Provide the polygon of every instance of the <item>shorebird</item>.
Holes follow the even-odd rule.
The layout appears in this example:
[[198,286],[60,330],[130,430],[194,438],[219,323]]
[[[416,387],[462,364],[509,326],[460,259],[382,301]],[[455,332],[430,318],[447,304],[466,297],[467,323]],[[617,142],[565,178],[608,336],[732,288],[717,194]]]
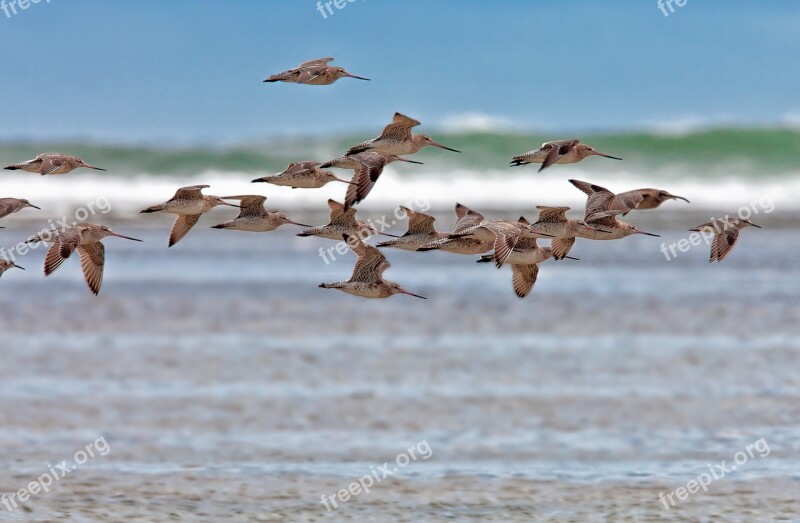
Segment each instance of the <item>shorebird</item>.
[[0,219],[1,219],[11,214],[18,212],[23,209],[28,207],[41,210],[40,208],[32,204],[27,199],[5,198],[0,198]]
[[268,77],[264,82],[285,82],[312,85],[328,85],[333,83],[343,77],[349,77],[369,81],[370,79],[348,73],[345,69],[327,65],[335,58],[327,57],[304,62],[297,67]]
[[[618,216],[623,211],[610,209],[615,195],[609,190],[594,184],[588,184],[593,193],[587,196],[584,221],[597,231],[585,231],[583,237],[596,240],[609,240],[620,239],[635,234],[640,234],[659,237],[659,235],[642,231],[633,225],[619,220]],[[586,183],[571,179],[570,182],[577,187]]]
[[439,250],[456,254],[476,255],[485,253],[491,250],[494,243],[494,239],[485,240],[472,237],[462,237],[450,238],[451,234],[455,234],[460,233],[484,222],[485,219],[483,215],[459,203],[456,203],[455,210],[457,221],[454,227],[453,233],[447,234],[444,238],[430,242],[419,247],[416,251],[424,251]]
[[93,166],[89,164],[77,157],[59,153],[44,153],[38,155],[33,159],[21,163],[10,165],[5,167],[6,170],[22,170],[27,172],[38,173],[42,175],[52,175],[65,174],[79,168],[85,168],[102,171],[106,171],[106,169]]
[[404,290],[399,284],[382,279],[383,272],[391,266],[382,253],[374,247],[366,244],[357,236],[351,236],[344,234],[343,239],[356,254],[358,258],[352,276],[346,282],[328,283],[319,284],[320,288],[337,289],[350,294],[366,298],[386,298],[398,294],[404,294],[423,299],[428,298]]
[[31,237],[25,242],[34,244],[40,242],[52,244],[45,257],[44,274],[48,276],[55,272],[76,249],[80,257],[81,265],[85,279],[90,290],[94,295],[98,295],[103,277],[105,258],[105,248],[101,240],[107,237],[112,236],[134,241],[141,242],[142,240],[118,234],[112,231],[106,226],[88,223],[80,223],[60,230],[52,229]]
[[377,231],[373,226],[366,222],[355,219],[356,212],[355,208],[345,209],[344,205],[329,198],[328,205],[331,210],[329,223],[323,226],[314,227],[297,234],[302,237],[315,236],[335,240],[341,240],[343,234],[364,238],[374,235],[382,235],[396,238],[395,235]]
[[568,219],[566,214],[570,207],[559,207],[537,206],[539,213],[538,219],[533,225],[539,230],[553,236],[551,244],[554,259],[559,260],[566,258],[575,241],[576,237],[580,237],[592,239],[595,234],[604,232],[588,224],[584,220]]
[[224,229],[254,232],[267,232],[272,231],[285,224],[291,224],[306,227],[311,226],[292,221],[284,214],[276,210],[267,210],[264,206],[267,197],[258,195],[243,195],[241,196],[230,196],[221,198],[224,200],[239,200],[241,204],[240,214],[236,218],[211,227],[217,229]]
[[559,141],[544,142],[540,148],[519,155],[512,158],[510,166],[519,166],[531,163],[542,163],[539,172],[556,163],[563,164],[577,163],[590,156],[601,156],[617,160],[622,160],[622,158],[617,157],[598,152],[592,147],[577,140],[557,140]]
[[164,203],[153,206],[139,212],[148,213],[162,212],[178,215],[175,221],[169,237],[169,248],[180,241],[192,228],[198,221],[201,215],[220,205],[235,207],[239,208],[240,206],[228,203],[216,196],[205,195],[201,194],[202,189],[208,188],[208,185],[198,185],[179,188],[173,197]]
[[318,168],[322,163],[309,161],[303,162],[293,162],[288,165],[287,169],[280,173],[259,178],[252,180],[252,183],[269,183],[275,185],[292,187],[293,189],[300,188],[320,188],[333,181],[337,181],[350,184],[350,181],[339,178],[329,171]]
[[414,154],[426,146],[432,146],[455,152],[461,152],[455,149],[445,146],[422,134],[412,134],[411,129],[422,123],[398,112],[393,116],[393,122],[384,128],[382,134],[378,137],[350,148],[345,155],[352,155],[367,151],[374,151],[390,155],[403,155]]
[[436,232],[434,225],[435,218],[427,214],[415,211],[403,206],[400,207],[408,218],[408,229],[406,233],[398,238],[377,244],[377,247],[392,247],[411,251],[415,251],[420,247],[431,242],[447,237],[448,233]]
[[[681,196],[673,195],[666,191],[652,188],[644,188],[616,194],[611,205],[611,210],[620,210],[623,217],[632,210],[642,210],[658,208],[664,202],[673,199],[680,199],[690,204],[689,200]],[[577,181],[573,184],[589,196],[592,192],[590,183]]]
[[726,217],[709,222],[690,229],[692,231],[710,233],[714,234],[709,261],[710,263],[722,261],[729,253],[737,241],[741,229],[751,226],[758,228],[763,228],[745,219],[731,218]]
[[[551,247],[538,247],[536,238],[526,237],[520,237],[513,249],[505,261],[505,263],[516,265],[524,265],[537,264],[553,257],[553,251]],[[486,254],[476,261],[479,263],[486,263],[495,261],[495,254]],[[523,216],[517,222],[524,225],[531,225]],[[577,260],[577,258],[568,257],[566,258]]]
[[0,259],[0,278],[8,270],[11,268],[15,268],[25,270],[24,268],[16,264],[12,261],[5,259]]
[[411,160],[394,155],[386,155],[378,152],[368,151],[349,156],[344,156],[320,165],[321,169],[330,167],[346,169],[352,169],[354,173],[351,184],[347,190],[345,200],[345,208],[349,208],[365,199],[376,183],[386,165],[396,161],[418,164],[423,163]]

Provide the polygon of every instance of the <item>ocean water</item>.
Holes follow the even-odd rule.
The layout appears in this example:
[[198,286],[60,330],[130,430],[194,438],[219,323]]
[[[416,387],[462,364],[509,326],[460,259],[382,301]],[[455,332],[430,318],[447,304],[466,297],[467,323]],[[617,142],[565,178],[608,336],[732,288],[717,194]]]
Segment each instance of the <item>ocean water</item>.
[[[99,298],[90,295],[72,258],[49,279],[40,274],[44,251],[33,251],[18,262],[29,270],[6,273],[0,282],[0,326],[3,361],[0,371],[0,492],[12,494],[102,436],[110,452],[92,458],[11,512],[0,506],[0,520],[17,521],[653,521],[798,519],[799,477],[800,317],[797,215],[779,209],[760,218],[764,229],[745,229],[731,256],[711,266],[705,244],[667,261],[659,245],[676,243],[707,211],[677,202],[661,210],[629,215],[631,221],[664,237],[636,237],[610,242],[578,242],[573,252],[581,261],[545,262],[532,295],[522,301],[511,292],[510,269],[475,263],[473,256],[386,251],[392,266],[384,276],[430,298],[393,297],[387,300],[363,300],[316,285],[348,278],[355,258],[349,253],[327,264],[317,253],[333,242],[294,236],[294,226],[263,235],[209,229],[236,211],[216,208],[175,248],[166,248],[170,216],[114,216],[114,229],[146,240],[141,244],[108,238],[105,280]],[[761,439],[769,448],[667,510],[658,497],[672,492]],[[328,511],[322,501],[424,442],[430,458],[413,460],[366,491]],[[0,233],[4,246],[23,239],[40,225],[33,210],[14,217]],[[297,208],[292,217],[306,223],[324,223],[326,215]],[[444,210],[436,215],[442,230],[452,226],[453,217]],[[491,217],[531,210],[489,210]]]

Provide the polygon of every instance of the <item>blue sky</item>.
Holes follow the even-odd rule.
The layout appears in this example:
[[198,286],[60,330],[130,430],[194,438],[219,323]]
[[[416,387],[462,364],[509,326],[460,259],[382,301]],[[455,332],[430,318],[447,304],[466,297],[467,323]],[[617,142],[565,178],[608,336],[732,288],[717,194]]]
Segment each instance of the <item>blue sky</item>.
[[[764,124],[800,121],[800,65],[800,2],[689,1],[666,18],[653,0],[632,0],[619,2],[499,0],[356,0],[326,19],[316,10],[316,0],[250,1],[216,0],[127,1],[43,0],[8,18],[0,10],[2,126],[0,140],[83,138],[107,142],[233,143],[272,136],[380,129],[396,110],[415,116],[430,127],[482,119],[538,130],[596,130],[706,123]],[[260,83],[267,75],[319,56],[332,56],[349,71],[375,79],[371,82],[344,79],[329,87]]]

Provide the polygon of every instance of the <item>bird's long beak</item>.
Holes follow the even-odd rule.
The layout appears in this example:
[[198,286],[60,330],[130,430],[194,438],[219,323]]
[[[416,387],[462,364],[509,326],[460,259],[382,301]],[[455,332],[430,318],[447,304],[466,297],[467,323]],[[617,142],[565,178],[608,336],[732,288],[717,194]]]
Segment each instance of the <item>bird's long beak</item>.
[[407,295],[422,299],[427,299],[426,297],[409,292],[410,291],[401,290],[400,292]]
[[308,228],[312,227],[312,226],[304,224],[299,223],[294,221],[289,220],[288,223],[291,224]]
[[372,80],[368,78],[355,75],[346,72],[345,71],[344,76],[353,78],[366,81],[370,81]]
[[12,266],[17,268],[21,270],[26,270],[25,268],[18,265],[12,262]]
[[405,158],[399,157],[398,156],[397,161],[401,161],[403,162],[417,164],[422,165],[425,163],[421,162],[407,159]]
[[636,231],[637,234],[641,234],[656,237],[660,237],[660,235],[652,233],[641,231]]
[[379,232],[376,234],[380,235],[395,238],[399,238],[400,236],[388,233],[383,232]]
[[337,177],[333,178],[337,181],[338,181],[352,185],[360,185],[359,183],[347,180],[340,178]]
[[441,144],[432,140],[430,140],[430,145],[450,151],[458,153],[461,153],[461,151]]
[[563,258],[573,260],[580,261],[580,259],[575,257],[567,256],[566,256]]
[[595,151],[595,155],[597,155],[608,158],[618,160],[623,160],[622,158],[613,156]]
[[33,209],[41,210],[41,208],[35,205],[28,203],[28,207],[35,208]]
[[684,201],[687,203],[691,203],[687,198],[679,196],[673,195],[669,196],[673,199],[679,199]]
[[764,227],[751,223],[750,224],[750,225],[757,228],[761,229]]
[[229,206],[242,209],[241,208],[241,205],[231,204],[232,203],[223,202],[221,205]]
[[130,237],[115,233],[112,233],[112,237],[113,236],[129,240],[139,242],[143,242],[143,240],[131,237]]
[[83,166],[83,167],[95,170],[102,171],[107,171],[107,169],[101,168],[84,163]]

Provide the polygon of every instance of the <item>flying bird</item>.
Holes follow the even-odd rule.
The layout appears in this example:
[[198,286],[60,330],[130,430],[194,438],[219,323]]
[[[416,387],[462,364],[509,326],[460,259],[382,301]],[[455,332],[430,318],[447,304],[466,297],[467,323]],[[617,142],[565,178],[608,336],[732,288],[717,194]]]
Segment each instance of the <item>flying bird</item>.
[[169,237],[169,247],[175,246],[194,226],[198,221],[201,215],[220,205],[240,208],[240,206],[231,204],[216,196],[204,195],[200,191],[211,186],[205,185],[198,185],[179,188],[173,197],[164,203],[150,207],[141,211],[141,213],[149,213],[162,212],[178,215],[175,221]]
[[275,185],[292,187],[293,189],[300,188],[320,188],[333,181],[337,181],[350,184],[350,181],[339,178],[329,171],[320,169],[320,162],[305,161],[303,162],[293,162],[288,165],[287,169],[280,173],[259,178],[252,180],[252,183],[269,183]]
[[5,259],[0,259],[0,278],[8,270],[12,268],[16,268],[22,270],[26,270],[12,261]]
[[733,247],[737,242],[740,230],[749,226],[760,228],[762,227],[753,223],[746,219],[721,218],[701,225],[688,230],[699,232],[709,233],[714,234],[709,261],[711,263],[715,262],[720,262],[729,254]]
[[[635,234],[640,234],[659,237],[659,235],[642,231],[633,225],[617,219],[623,211],[611,208],[615,195],[606,188],[593,184],[588,184],[591,191],[587,198],[584,220],[588,225],[596,229],[596,231],[585,231],[584,237],[596,240],[609,240],[620,239]],[[571,179],[571,183],[580,189],[580,186],[587,183]]]
[[352,155],[367,151],[374,151],[389,155],[403,155],[414,154],[426,146],[432,146],[455,152],[461,152],[455,149],[445,146],[422,134],[412,134],[411,129],[421,123],[398,112],[394,115],[392,124],[387,125],[379,137],[372,139],[350,148],[345,155]]
[[455,212],[457,219],[453,232],[438,240],[420,246],[417,251],[426,251],[439,250],[456,254],[461,254],[472,255],[486,253],[492,249],[494,242],[494,238],[480,239],[476,237],[464,236],[455,236],[484,222],[485,218],[482,214],[459,203],[455,204]]
[[[611,210],[620,210],[623,216],[633,210],[644,210],[657,208],[666,201],[674,199],[680,199],[690,204],[689,200],[681,196],[674,195],[664,190],[649,188],[643,188],[616,194],[611,206]],[[577,181],[573,184],[589,196],[592,192],[590,183]]]
[[83,160],[77,157],[59,153],[45,153],[37,155],[34,159],[20,163],[10,165],[5,167],[6,170],[19,170],[46,175],[54,175],[65,174],[79,168],[86,168],[101,171],[106,171],[106,169],[96,167],[87,163]]
[[335,59],[329,57],[306,61],[295,68],[270,76],[264,80],[265,83],[278,82],[283,82],[312,85],[328,85],[333,83],[343,77],[349,77],[369,81],[370,79],[348,73],[344,68],[327,65]]
[[382,279],[383,272],[391,266],[382,253],[374,247],[365,243],[356,236],[343,235],[343,239],[356,254],[358,258],[352,276],[346,282],[328,283],[319,284],[319,287],[329,289],[337,289],[350,294],[366,298],[386,298],[398,294],[404,294],[423,299],[428,298],[406,291],[399,284]]
[[581,143],[580,140],[572,139],[574,140],[562,140],[547,142],[543,143],[540,148],[519,155],[512,158],[510,166],[519,166],[531,163],[541,163],[538,173],[555,163],[564,164],[577,163],[590,156],[601,156],[617,160],[623,160],[621,158],[605,154],[597,151],[592,147],[586,144]]
[[105,261],[105,248],[102,242],[104,238],[112,236],[134,241],[141,242],[141,240],[115,233],[106,226],[88,223],[80,223],[60,230],[53,229],[42,232],[28,239],[26,243],[36,244],[40,242],[52,244],[45,257],[44,271],[45,277],[55,272],[77,249],[86,282],[90,290],[94,295],[98,295],[102,283]]
[[272,231],[285,224],[291,224],[306,227],[311,227],[291,220],[284,214],[276,210],[267,210],[264,206],[267,197],[258,195],[243,195],[241,196],[234,196],[222,197],[223,200],[239,200],[241,204],[240,214],[236,218],[214,226],[212,228],[244,231],[253,232],[267,232]]
[[380,232],[367,222],[355,219],[356,211],[354,208],[345,209],[344,205],[329,198],[328,205],[331,210],[329,223],[325,225],[314,227],[297,234],[297,236],[303,237],[314,236],[341,241],[342,235],[355,236],[365,238],[369,236],[378,234],[391,237],[397,236],[383,232]]
[[538,219],[533,225],[539,230],[553,236],[551,243],[553,258],[559,260],[566,258],[577,237],[592,239],[596,233],[607,234],[603,231],[588,224],[584,220],[568,219],[566,214],[570,207],[559,207],[537,206],[539,213]]
[[28,207],[41,210],[39,207],[32,204],[27,199],[5,198],[0,198],[0,219],[17,212]]
[[408,219],[408,228],[405,234],[398,238],[377,244],[377,247],[392,247],[411,251],[415,251],[420,247],[431,242],[447,237],[447,233],[437,232],[434,226],[435,217],[401,206],[400,209],[404,212]]
[[418,164],[423,163],[406,159],[396,155],[387,155],[372,151],[368,151],[349,156],[344,156],[322,164],[320,168],[327,168],[331,167],[345,169],[350,169],[354,171],[351,185],[347,189],[345,200],[345,208],[349,208],[365,199],[374,186],[383,171],[385,166],[396,161]]

